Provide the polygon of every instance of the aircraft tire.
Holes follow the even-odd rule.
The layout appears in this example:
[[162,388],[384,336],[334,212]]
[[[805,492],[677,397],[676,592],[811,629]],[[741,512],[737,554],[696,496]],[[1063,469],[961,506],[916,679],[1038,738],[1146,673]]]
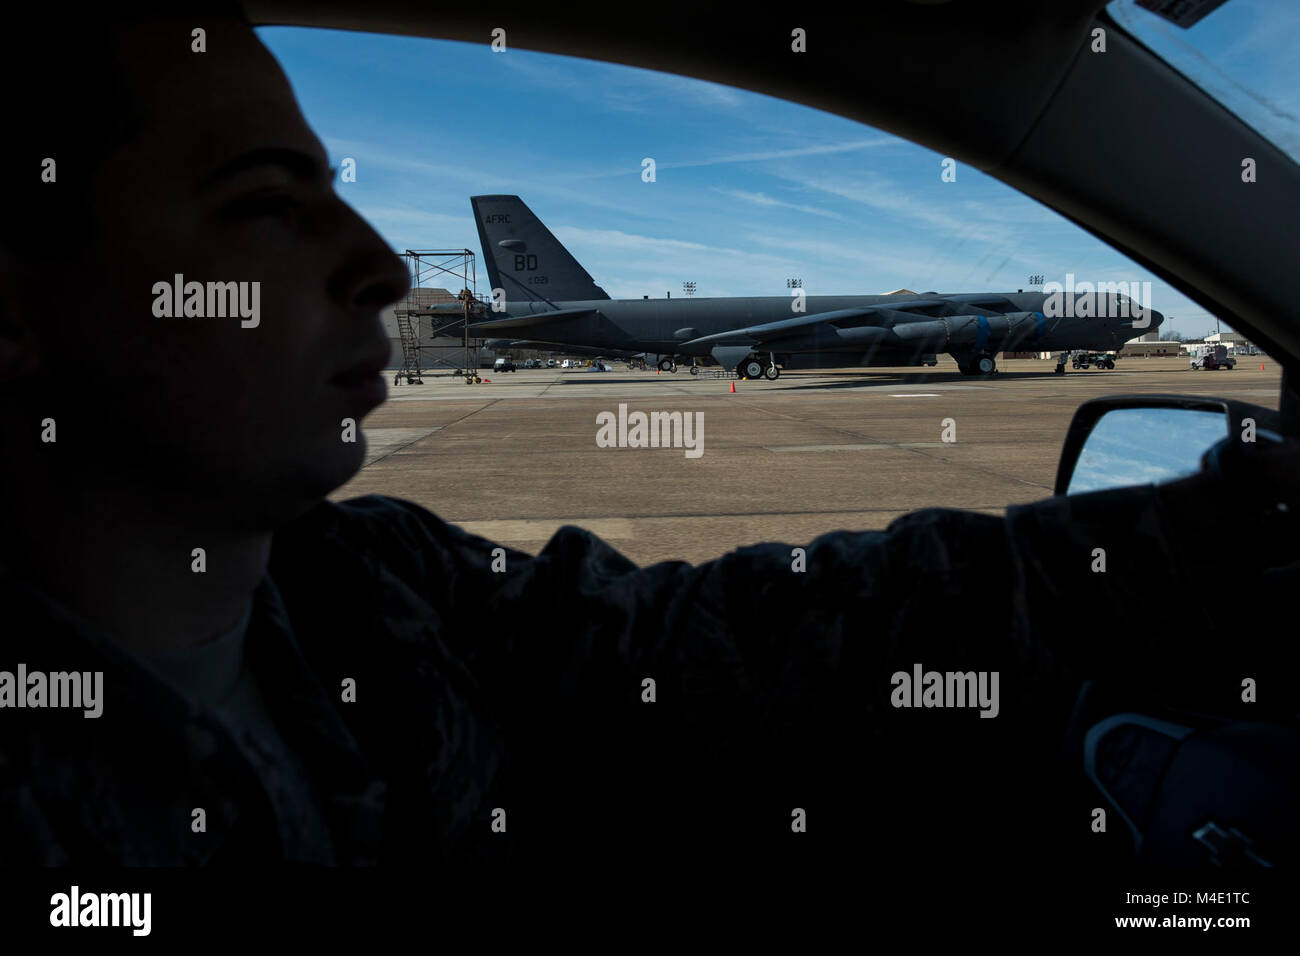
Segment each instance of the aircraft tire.
[[780,371],[778,367],[774,365],[769,365],[764,372],[764,377],[771,381],[776,381],[780,376]]

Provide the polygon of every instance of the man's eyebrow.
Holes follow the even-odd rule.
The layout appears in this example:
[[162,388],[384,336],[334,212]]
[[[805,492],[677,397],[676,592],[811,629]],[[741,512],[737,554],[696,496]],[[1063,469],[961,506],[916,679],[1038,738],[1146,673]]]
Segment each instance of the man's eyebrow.
[[279,166],[296,178],[304,180],[324,179],[328,174],[327,164],[311,154],[297,149],[285,147],[267,147],[254,150],[240,155],[204,175],[197,187],[200,192],[212,189],[223,181],[248,170],[263,166]]

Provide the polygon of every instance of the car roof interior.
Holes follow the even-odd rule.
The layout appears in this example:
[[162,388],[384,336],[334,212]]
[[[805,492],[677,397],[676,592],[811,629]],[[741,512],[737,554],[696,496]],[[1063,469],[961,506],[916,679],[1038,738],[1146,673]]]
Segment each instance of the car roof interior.
[[[490,43],[494,27],[507,28],[507,46],[655,69],[756,91],[864,122],[976,167],[1036,199],[1107,242],[1245,334],[1284,366],[1283,429],[1296,433],[1294,390],[1300,357],[1300,319],[1291,285],[1300,166],[1129,35],[1106,14],[1102,0],[1013,0],[994,4],[965,0],[892,0],[837,9],[834,13],[792,13],[785,21],[767,14],[751,18],[730,8],[531,5],[520,10],[379,0],[360,5],[340,0],[248,0],[244,6],[251,23],[362,31]],[[808,54],[791,53],[792,28],[806,29]],[[1257,182],[1242,182],[1242,161],[1249,156],[1257,163]],[[1105,53],[1090,52],[1095,28],[1105,29]]]

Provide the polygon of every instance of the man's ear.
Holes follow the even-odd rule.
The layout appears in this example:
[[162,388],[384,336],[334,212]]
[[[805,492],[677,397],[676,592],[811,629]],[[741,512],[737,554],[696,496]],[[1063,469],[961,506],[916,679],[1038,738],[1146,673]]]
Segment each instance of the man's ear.
[[0,247],[0,385],[9,384],[21,377],[41,368],[40,349],[31,324],[32,318],[24,291],[23,277],[20,272],[20,265],[9,252]]

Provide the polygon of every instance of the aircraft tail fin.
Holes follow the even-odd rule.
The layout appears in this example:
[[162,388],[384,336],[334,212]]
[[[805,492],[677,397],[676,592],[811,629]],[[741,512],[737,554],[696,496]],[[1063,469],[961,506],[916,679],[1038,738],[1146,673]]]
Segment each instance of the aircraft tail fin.
[[506,300],[572,301],[605,300],[610,298],[519,197],[514,195],[487,195],[470,197],[489,279],[493,289],[504,288]]

